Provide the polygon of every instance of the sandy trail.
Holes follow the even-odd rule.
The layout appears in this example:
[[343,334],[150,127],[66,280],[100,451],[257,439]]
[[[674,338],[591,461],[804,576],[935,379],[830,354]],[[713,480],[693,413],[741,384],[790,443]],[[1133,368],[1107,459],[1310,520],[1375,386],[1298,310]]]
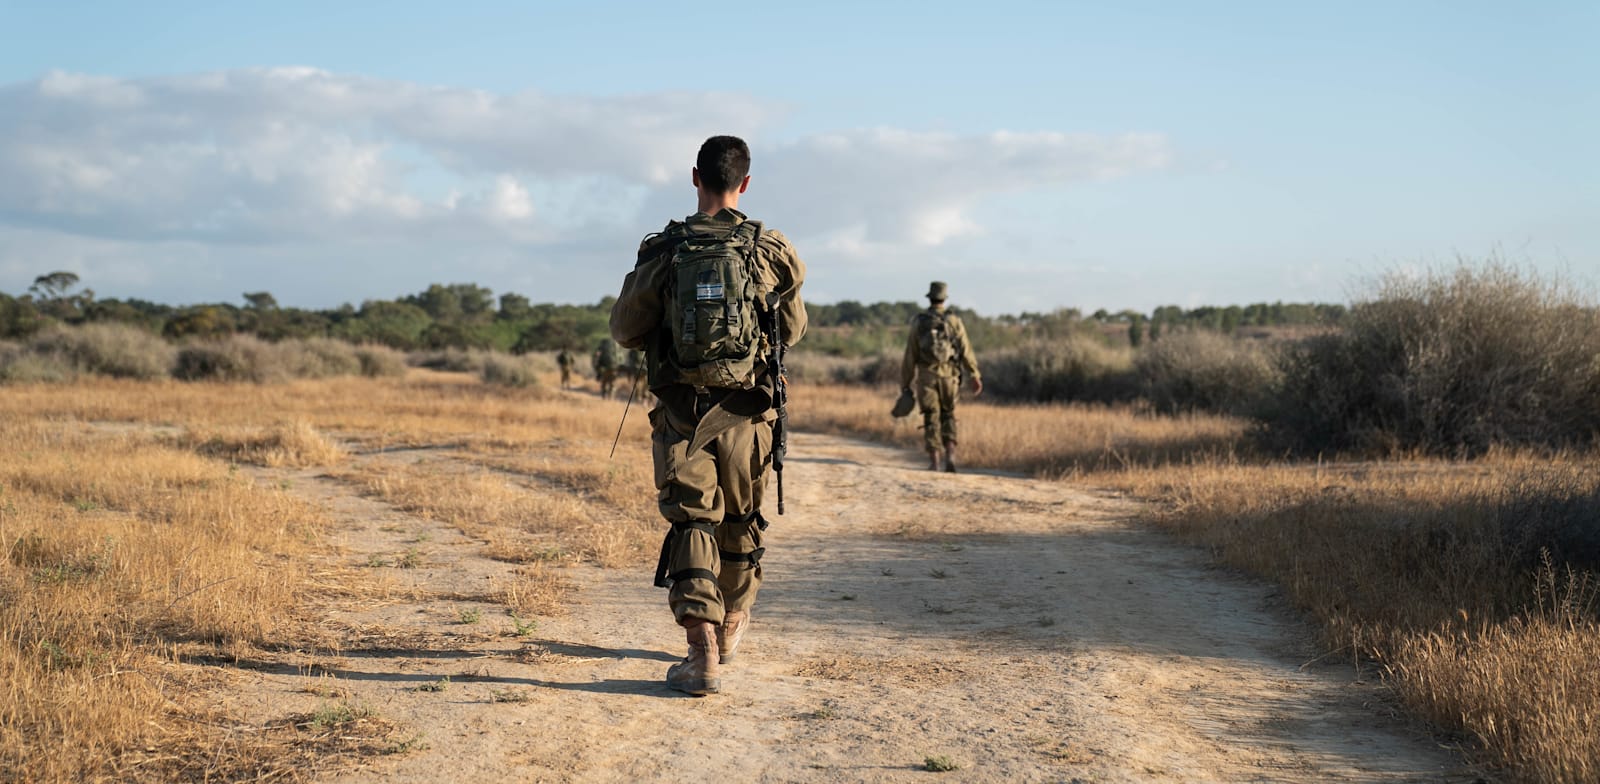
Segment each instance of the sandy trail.
[[[1207,566],[1203,554],[1131,522],[1140,509],[1129,501],[1068,484],[981,473],[931,475],[905,450],[801,433],[794,437],[786,480],[790,513],[771,519],[764,589],[739,663],[724,671],[723,694],[701,699],[680,696],[660,684],[667,665],[683,654],[682,636],[645,570],[566,569],[578,587],[569,615],[545,619],[527,637],[504,633],[509,619],[481,596],[486,586],[510,579],[514,566],[486,559],[461,532],[356,496],[351,488],[312,472],[272,474],[330,509],[341,528],[341,559],[357,564],[418,547],[423,565],[393,572],[397,598],[373,606],[332,609],[327,621],[351,641],[340,656],[290,654],[241,673],[234,707],[258,716],[313,709],[330,683],[387,719],[417,729],[424,747],[325,777],[338,782],[701,780],[740,781],[923,781],[925,759],[944,756],[960,767],[947,778],[964,781],[1470,781],[1476,778],[1455,755],[1405,726],[1372,685],[1355,682],[1348,666],[1302,665],[1318,654],[1269,588]],[[359,458],[457,463],[447,451]],[[405,582],[452,599],[408,600]],[[417,690],[449,676],[443,691]],[[475,608],[483,621],[460,623]]]

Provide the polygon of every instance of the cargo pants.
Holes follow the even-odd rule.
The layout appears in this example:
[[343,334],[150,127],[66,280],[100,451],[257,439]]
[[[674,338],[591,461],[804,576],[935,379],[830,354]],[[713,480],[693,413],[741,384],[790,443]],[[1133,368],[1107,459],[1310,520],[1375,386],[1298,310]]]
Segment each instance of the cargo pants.
[[702,620],[721,625],[726,611],[747,611],[753,606],[761,581],[762,534],[759,515],[767,470],[771,461],[772,422],[768,420],[742,422],[719,435],[694,455],[688,452],[694,427],[662,402],[651,413],[654,467],[660,513],[674,528],[665,546],[667,579],[671,580],[668,602],[676,620],[683,626]]
[[935,451],[959,443],[955,410],[959,395],[960,373],[944,372],[925,366],[919,366],[916,371],[915,384],[915,397],[923,418],[925,450]]

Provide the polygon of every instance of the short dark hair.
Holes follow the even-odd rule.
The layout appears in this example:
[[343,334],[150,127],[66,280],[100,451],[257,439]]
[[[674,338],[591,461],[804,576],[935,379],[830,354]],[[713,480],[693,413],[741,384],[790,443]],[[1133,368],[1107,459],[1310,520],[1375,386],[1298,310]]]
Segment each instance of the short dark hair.
[[748,174],[750,165],[750,151],[745,141],[735,136],[722,135],[709,138],[702,145],[697,156],[696,167],[699,173],[701,183],[708,191],[724,193],[738,188]]

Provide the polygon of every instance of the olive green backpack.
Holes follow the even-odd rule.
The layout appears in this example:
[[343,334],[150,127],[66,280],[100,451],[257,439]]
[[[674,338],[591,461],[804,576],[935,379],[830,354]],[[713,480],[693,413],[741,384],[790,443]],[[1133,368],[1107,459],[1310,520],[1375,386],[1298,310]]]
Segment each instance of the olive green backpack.
[[749,388],[755,385],[755,370],[760,355],[762,336],[759,319],[765,300],[765,288],[755,276],[754,255],[763,226],[757,221],[744,221],[727,233],[691,232],[685,224],[675,224],[668,230],[668,239],[674,243],[663,300],[666,336],[665,356],[681,383],[707,387]]
[[930,361],[937,367],[955,360],[955,346],[945,314],[923,311],[917,315],[916,328],[922,356]]

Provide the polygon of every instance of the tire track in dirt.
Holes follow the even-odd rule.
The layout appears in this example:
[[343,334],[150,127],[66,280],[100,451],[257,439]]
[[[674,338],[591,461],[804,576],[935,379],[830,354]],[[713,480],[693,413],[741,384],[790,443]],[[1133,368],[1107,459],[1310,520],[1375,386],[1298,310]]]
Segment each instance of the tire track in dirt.
[[[515,566],[484,558],[477,543],[446,526],[397,511],[314,472],[263,472],[327,508],[339,527],[340,561],[358,566],[426,542],[426,559],[414,569],[391,569],[394,590],[383,600],[328,608],[326,621],[353,644],[343,655],[293,654],[246,673],[231,702],[254,716],[311,710],[328,682],[390,720],[418,730],[424,747],[325,777],[338,782],[681,780],[696,776],[729,781],[904,781],[922,779],[925,758],[944,757],[960,766],[953,778],[965,781],[1472,781],[1473,772],[1392,714],[1376,686],[1353,681],[1349,668],[1313,664],[1308,635],[1264,586],[1207,566],[1202,554],[1134,523],[1141,509],[1129,501],[1068,484],[981,473],[930,475],[904,450],[798,433],[788,466],[789,515],[771,517],[764,589],[739,663],[724,670],[724,693],[703,699],[683,698],[660,684],[666,665],[682,655],[682,639],[647,571],[565,567],[576,588],[568,615],[543,619],[527,638],[509,634],[503,610],[472,599],[496,581],[514,579]],[[361,461],[453,459],[437,450],[425,455],[368,455]],[[485,622],[472,628],[456,621],[462,610],[479,609]],[[418,691],[450,677],[444,691]]]

